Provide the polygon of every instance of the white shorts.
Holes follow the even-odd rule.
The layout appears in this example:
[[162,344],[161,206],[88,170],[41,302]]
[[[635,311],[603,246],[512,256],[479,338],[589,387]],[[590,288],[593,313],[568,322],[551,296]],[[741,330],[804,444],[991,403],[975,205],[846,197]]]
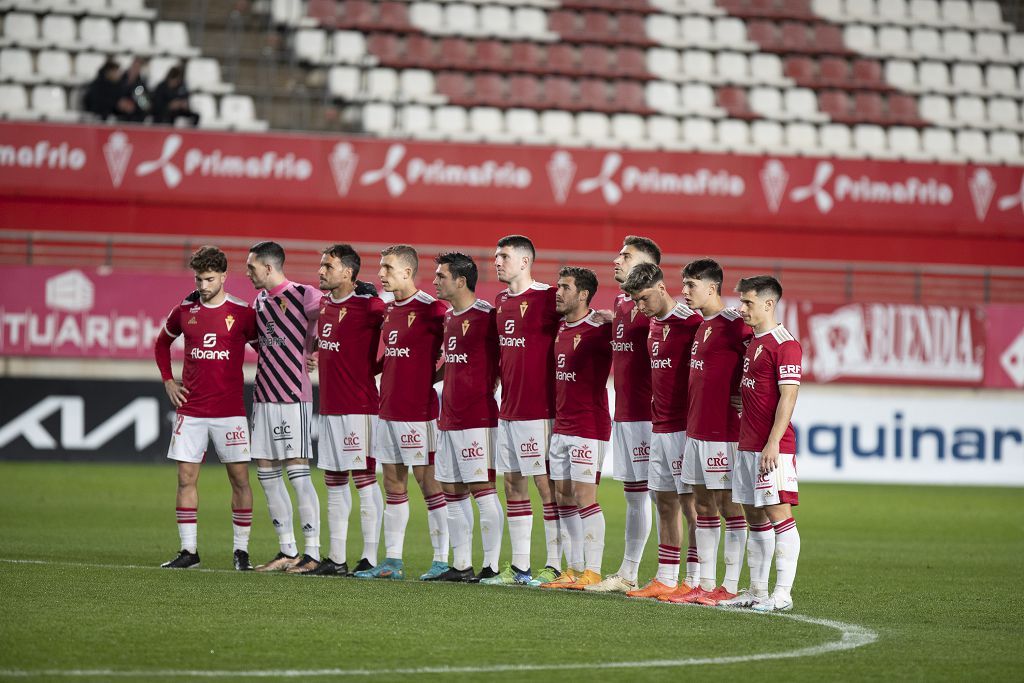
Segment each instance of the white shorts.
[[495,434],[493,428],[475,428],[462,430],[439,430],[437,438],[437,451],[435,459],[435,477],[438,482],[447,483],[478,483],[493,482],[495,478],[494,464]]
[[499,419],[497,428],[495,469],[499,473],[517,472],[527,476],[543,475],[547,473],[546,459],[550,444],[552,421],[547,419],[531,420],[507,420]]
[[278,461],[290,459],[309,459],[312,454],[312,430],[314,426],[312,418],[312,404],[307,402],[295,403],[273,403],[255,402],[253,411],[252,458]]
[[208,445],[211,439],[219,459],[223,463],[249,462],[251,458],[248,424],[245,416],[218,418],[209,418],[181,415],[177,413],[167,456],[171,460],[193,463],[203,462]]
[[553,481],[568,480],[581,483],[598,484],[600,480],[600,473],[608,447],[607,441],[560,434],[554,434],[551,439],[549,454],[549,476]]
[[631,482],[639,482],[646,481],[648,477],[648,467],[651,448],[652,426],[650,421],[633,421],[629,422],[614,422],[612,434],[613,469],[613,478],[618,481]]
[[363,471],[368,469],[371,464],[375,464],[373,457],[373,439],[378,420],[377,415],[320,415],[318,419],[318,453],[317,464],[320,469],[331,471]]
[[387,464],[399,464],[409,466],[424,466],[433,464],[436,447],[436,421],[396,421],[379,419],[375,433],[374,442],[380,462]]
[[760,453],[748,451],[738,451],[737,456],[734,460],[733,469],[734,480],[732,490],[732,499],[734,503],[762,507],[786,503],[798,506],[798,482],[794,454],[780,454],[778,465],[774,471],[765,475],[759,475]]
[[726,490],[732,488],[732,463],[735,458],[737,442],[711,442],[688,438],[684,449],[682,469],[682,481],[687,484],[697,484],[713,490]]
[[686,441],[686,431],[669,433],[652,433],[652,444],[648,475],[648,490],[663,492],[670,492],[674,491],[679,494],[692,493],[692,487],[681,481],[682,456]]

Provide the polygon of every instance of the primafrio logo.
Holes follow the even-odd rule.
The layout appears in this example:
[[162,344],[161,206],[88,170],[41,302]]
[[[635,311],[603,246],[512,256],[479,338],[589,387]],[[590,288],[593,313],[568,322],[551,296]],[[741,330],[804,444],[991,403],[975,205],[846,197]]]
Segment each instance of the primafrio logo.
[[165,185],[170,189],[175,189],[188,177],[291,181],[302,182],[307,180],[313,175],[313,165],[310,160],[290,152],[284,154],[271,150],[256,154],[247,155],[229,154],[218,148],[213,148],[208,151],[197,146],[185,148],[180,165],[176,158],[184,143],[184,137],[175,133],[164,138],[159,158],[143,161],[135,167],[135,176],[146,177],[159,171]]
[[[606,204],[617,205],[627,194],[651,194],[723,197],[741,197],[745,191],[745,183],[742,177],[723,170],[715,171],[702,167],[682,172],[664,170],[656,166],[642,167],[626,163],[624,157],[618,152],[607,152],[602,160],[597,175],[579,180],[574,187],[581,196],[599,191]],[[564,151],[556,151],[549,162],[548,171],[557,202],[564,203],[568,193],[576,168],[571,155]]]
[[407,148],[401,142],[390,145],[385,155],[384,164],[379,168],[364,172],[360,177],[360,185],[369,186],[383,182],[391,197],[400,197],[411,185],[438,186],[523,190],[529,187],[532,181],[532,175],[529,169],[508,161],[487,160],[479,164],[466,165],[451,163],[440,157],[430,161],[418,156],[412,156],[406,161]]
[[922,179],[914,176],[898,181],[877,180],[863,174],[856,178],[839,172],[833,179],[835,168],[831,161],[819,161],[810,183],[793,189],[788,195],[793,204],[812,199],[820,214],[828,214],[838,203],[901,204],[928,206],[949,206],[954,201],[954,192],[951,186],[934,178]]

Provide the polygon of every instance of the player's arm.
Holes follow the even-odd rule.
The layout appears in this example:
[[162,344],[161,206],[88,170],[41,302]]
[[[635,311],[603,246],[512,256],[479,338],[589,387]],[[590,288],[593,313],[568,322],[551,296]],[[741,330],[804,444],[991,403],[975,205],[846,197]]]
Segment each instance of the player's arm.
[[[154,345],[155,358],[165,389],[172,404],[178,408],[186,403],[188,390],[173,378],[173,373],[171,363],[171,346],[180,333],[173,321],[178,317],[172,312],[159,335],[158,335]],[[169,326],[176,327],[173,332]]]
[[433,384],[444,380],[445,374],[445,368],[447,364],[443,363],[436,368],[434,373]]
[[773,426],[761,455],[759,466],[759,470],[761,474],[769,473],[775,470],[778,464],[780,443],[788,428],[795,408],[799,386],[798,384],[779,384],[780,396],[775,415]]

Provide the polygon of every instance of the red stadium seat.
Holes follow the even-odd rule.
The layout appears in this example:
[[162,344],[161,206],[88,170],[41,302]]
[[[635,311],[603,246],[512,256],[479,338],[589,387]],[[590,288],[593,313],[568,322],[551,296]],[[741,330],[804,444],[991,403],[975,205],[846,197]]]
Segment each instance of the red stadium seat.
[[853,112],[859,122],[864,123],[885,123],[885,116],[882,97],[878,92],[858,92],[854,94]]
[[574,89],[573,83],[570,79],[562,77],[549,77],[544,79],[543,83],[544,101],[548,108],[572,110],[576,108],[577,101]]
[[548,14],[548,29],[558,34],[564,39],[572,39],[578,37],[578,25],[579,15],[573,12],[567,11],[555,11]]
[[849,50],[845,46],[842,30],[839,26],[831,24],[820,23],[815,25],[813,31],[814,35],[812,44],[818,53],[838,54],[848,54]]
[[366,0],[345,0],[340,9],[338,21],[338,25],[345,28],[350,28],[366,30],[375,27],[377,14],[375,4]]
[[803,52],[812,47],[806,23],[798,22],[783,22],[781,28],[781,39],[783,44],[788,51],[799,52]]
[[887,87],[885,80],[882,73],[882,67],[880,61],[869,59],[858,59],[854,61],[852,69],[853,75],[853,82],[857,87],[866,88],[880,88]]
[[614,36],[617,42],[644,45],[651,44],[651,41],[647,34],[645,25],[644,16],[640,14],[629,14],[621,13],[616,15],[617,23],[616,31]]
[[403,60],[402,47],[397,35],[385,33],[374,33],[369,35],[367,42],[367,50],[380,61],[380,65],[387,66],[399,64]]
[[474,61],[472,53],[472,47],[469,41],[459,38],[454,38],[450,37],[441,39],[440,50],[440,64],[446,68],[461,69],[471,70],[474,65]]
[[377,26],[387,30],[400,31],[409,30],[411,27],[408,16],[408,5],[403,2],[388,1],[380,3],[377,21]]
[[747,29],[748,39],[756,43],[766,50],[771,51],[777,49],[782,45],[777,23],[772,21],[755,21],[747,21]]
[[317,22],[323,26],[330,28],[335,26],[340,8],[338,3],[334,0],[309,0],[307,8],[307,15],[317,20]]
[[410,66],[426,68],[430,68],[438,63],[437,41],[425,35],[414,34],[409,36],[406,40],[405,51],[403,59],[403,63]]
[[581,34],[582,39],[599,42],[612,41],[616,41],[616,37],[613,30],[610,16],[607,12],[599,11],[592,11],[583,13],[583,22]]
[[532,108],[541,107],[543,100],[543,95],[540,81],[536,76],[516,74],[509,77],[509,102],[511,106]]
[[487,40],[476,43],[476,61],[477,68],[498,71],[508,70],[508,52],[507,45],[499,41]]
[[615,74],[615,70],[613,60],[613,53],[609,48],[599,45],[584,45],[580,50],[580,71],[583,73],[603,77],[610,77]]
[[645,95],[643,86],[640,82],[621,80],[614,82],[612,96],[611,100],[615,111],[625,111],[637,113],[649,113],[649,109],[646,103]]
[[547,67],[546,58],[543,50],[538,44],[530,42],[513,42],[510,47],[510,63],[515,70],[536,73],[547,72]]
[[897,93],[889,94],[887,101],[888,107],[888,119],[890,124],[899,125],[920,126],[924,124],[919,114],[917,100],[913,96]]
[[602,112],[610,110],[610,102],[607,82],[601,79],[582,79],[579,83],[579,95],[580,107],[586,110]]
[[651,76],[647,70],[645,52],[641,49],[637,48],[619,47],[615,51],[614,75],[621,77],[647,78]]
[[558,43],[548,46],[546,63],[550,72],[559,74],[572,75],[576,74],[580,71],[579,54],[575,46],[569,43]]
[[820,110],[829,116],[833,121],[845,123],[849,121],[851,116],[850,108],[851,106],[850,98],[847,92],[838,90],[830,90],[818,93],[818,102]]
[[848,86],[850,82],[850,64],[845,58],[839,57],[829,56],[822,58],[819,62],[819,73],[818,82],[820,86],[843,88]]
[[504,78],[496,74],[479,74],[473,77],[473,101],[476,105],[491,106],[501,106],[506,103],[505,86]]
[[441,72],[436,75],[435,86],[438,93],[448,98],[451,103],[456,104],[465,104],[469,99],[469,81],[466,75],[460,72],[452,72]]
[[737,87],[729,86],[717,88],[717,98],[718,106],[726,110],[731,117],[743,119],[761,118],[751,110],[748,103],[745,89]]
[[784,59],[784,75],[794,80],[801,85],[812,85],[817,81],[816,66],[815,62],[811,58],[804,56],[791,56]]

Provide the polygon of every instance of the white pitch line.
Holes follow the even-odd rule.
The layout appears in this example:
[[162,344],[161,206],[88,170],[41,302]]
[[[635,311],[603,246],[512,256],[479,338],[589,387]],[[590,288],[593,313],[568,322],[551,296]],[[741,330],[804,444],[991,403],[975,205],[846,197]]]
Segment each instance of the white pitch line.
[[[862,647],[878,641],[876,631],[855,624],[788,613],[777,613],[769,615],[756,615],[760,618],[781,618],[824,627],[837,631],[840,636],[838,640],[788,651],[718,657],[646,660],[639,661],[590,662],[555,664],[500,664],[481,666],[444,666],[380,669],[295,669],[242,671],[238,670],[125,670],[103,669],[52,669],[40,670],[0,669],[0,677],[34,678],[41,677],[217,678],[230,677],[277,678],[326,677],[405,676],[436,674],[477,674],[656,668],[672,668],[692,666],[721,665],[810,657]],[[0,558],[0,562],[14,564],[53,565],[121,569],[154,569],[150,566],[79,563],[34,560],[20,560]],[[234,573],[230,570],[200,569],[195,571]],[[756,614],[742,610],[730,610],[731,613]]]

